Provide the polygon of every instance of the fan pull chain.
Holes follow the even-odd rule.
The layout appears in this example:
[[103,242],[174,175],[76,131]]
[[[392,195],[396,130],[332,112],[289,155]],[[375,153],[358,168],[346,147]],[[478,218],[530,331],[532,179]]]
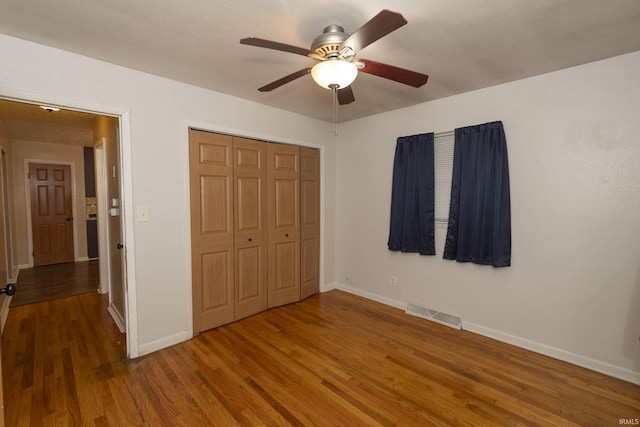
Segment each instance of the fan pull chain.
[[331,85],[329,86],[332,91],[333,103],[333,126],[332,131],[335,136],[339,135],[338,134],[337,128],[338,112],[338,104],[337,95],[338,85]]

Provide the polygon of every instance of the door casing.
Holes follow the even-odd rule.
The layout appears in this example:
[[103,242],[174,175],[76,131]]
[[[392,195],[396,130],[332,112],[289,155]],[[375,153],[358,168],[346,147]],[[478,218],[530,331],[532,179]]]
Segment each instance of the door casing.
[[[31,92],[3,87],[0,91],[0,98],[18,102],[34,104],[43,104],[100,115],[111,116],[119,119],[118,136],[120,159],[118,171],[120,178],[120,193],[122,201],[121,212],[122,216],[123,242],[126,248],[124,261],[123,278],[125,285],[125,305],[126,327],[127,357],[135,358],[141,355],[138,339],[137,289],[135,269],[136,264],[135,257],[133,195],[131,124],[130,111],[120,108],[74,101],[58,96],[51,96],[36,94]],[[31,241],[32,237],[29,233],[26,240]]]

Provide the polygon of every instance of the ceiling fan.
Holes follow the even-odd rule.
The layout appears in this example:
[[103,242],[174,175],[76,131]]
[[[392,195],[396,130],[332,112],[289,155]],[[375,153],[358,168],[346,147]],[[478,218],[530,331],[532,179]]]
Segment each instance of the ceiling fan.
[[254,37],[240,39],[241,44],[265,48],[292,53],[309,57],[316,61],[315,65],[299,70],[257,89],[262,92],[268,92],[294,80],[311,73],[315,82],[325,88],[333,90],[337,95],[338,104],[344,105],[356,101],[350,85],[355,79],[360,71],[418,88],[425,84],[428,79],[428,75],[385,64],[362,58],[355,59],[357,54],[362,49],[406,24],[406,20],[401,14],[387,10],[383,10],[350,35],[344,32],[344,28],[338,25],[327,26],[321,34],[313,40],[310,49],[303,48]]

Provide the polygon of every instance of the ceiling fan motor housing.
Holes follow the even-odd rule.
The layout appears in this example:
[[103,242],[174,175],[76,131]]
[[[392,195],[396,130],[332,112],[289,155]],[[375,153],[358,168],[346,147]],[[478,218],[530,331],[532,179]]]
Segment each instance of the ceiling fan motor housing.
[[352,54],[348,56],[339,51],[340,46],[350,35],[346,34],[343,27],[334,24],[326,27],[321,35],[320,35],[313,40],[310,50],[316,53],[316,54],[324,59],[338,59],[349,60],[355,56]]

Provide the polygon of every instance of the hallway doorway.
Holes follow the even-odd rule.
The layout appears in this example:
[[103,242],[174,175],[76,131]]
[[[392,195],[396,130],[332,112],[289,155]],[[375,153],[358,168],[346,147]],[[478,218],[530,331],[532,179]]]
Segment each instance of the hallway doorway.
[[[106,293],[109,301],[108,311],[122,333],[127,330],[128,304],[126,289],[124,222],[124,201],[121,195],[122,171],[120,154],[121,134],[121,116],[105,115],[73,108],[40,106],[31,101],[2,99],[0,94],[0,145],[9,155],[11,209],[14,214],[13,235],[15,246],[12,256],[15,270],[20,272],[17,279],[17,292],[10,307],[90,292]],[[63,221],[71,225],[66,227],[43,225],[52,233],[44,233],[45,239],[55,235],[55,229],[72,228],[71,238],[66,238],[64,246],[70,250],[65,258],[54,257],[44,262],[36,262],[36,254],[47,242],[38,242],[35,228],[41,225],[33,218],[45,211],[56,210],[55,198],[66,200]],[[70,177],[71,201],[67,189],[58,195],[56,183],[47,182],[49,188],[45,188],[38,182],[30,183],[29,176],[38,173],[31,165],[53,164],[58,170],[62,164]],[[96,160],[100,161],[103,175],[96,189]],[[100,267],[110,268],[112,274],[100,275]],[[100,155],[97,160],[95,152],[100,145]],[[42,204],[31,203],[41,197]],[[60,252],[50,245],[54,255]],[[107,227],[98,227],[95,223],[101,223]],[[89,158],[92,167],[86,168]]]

